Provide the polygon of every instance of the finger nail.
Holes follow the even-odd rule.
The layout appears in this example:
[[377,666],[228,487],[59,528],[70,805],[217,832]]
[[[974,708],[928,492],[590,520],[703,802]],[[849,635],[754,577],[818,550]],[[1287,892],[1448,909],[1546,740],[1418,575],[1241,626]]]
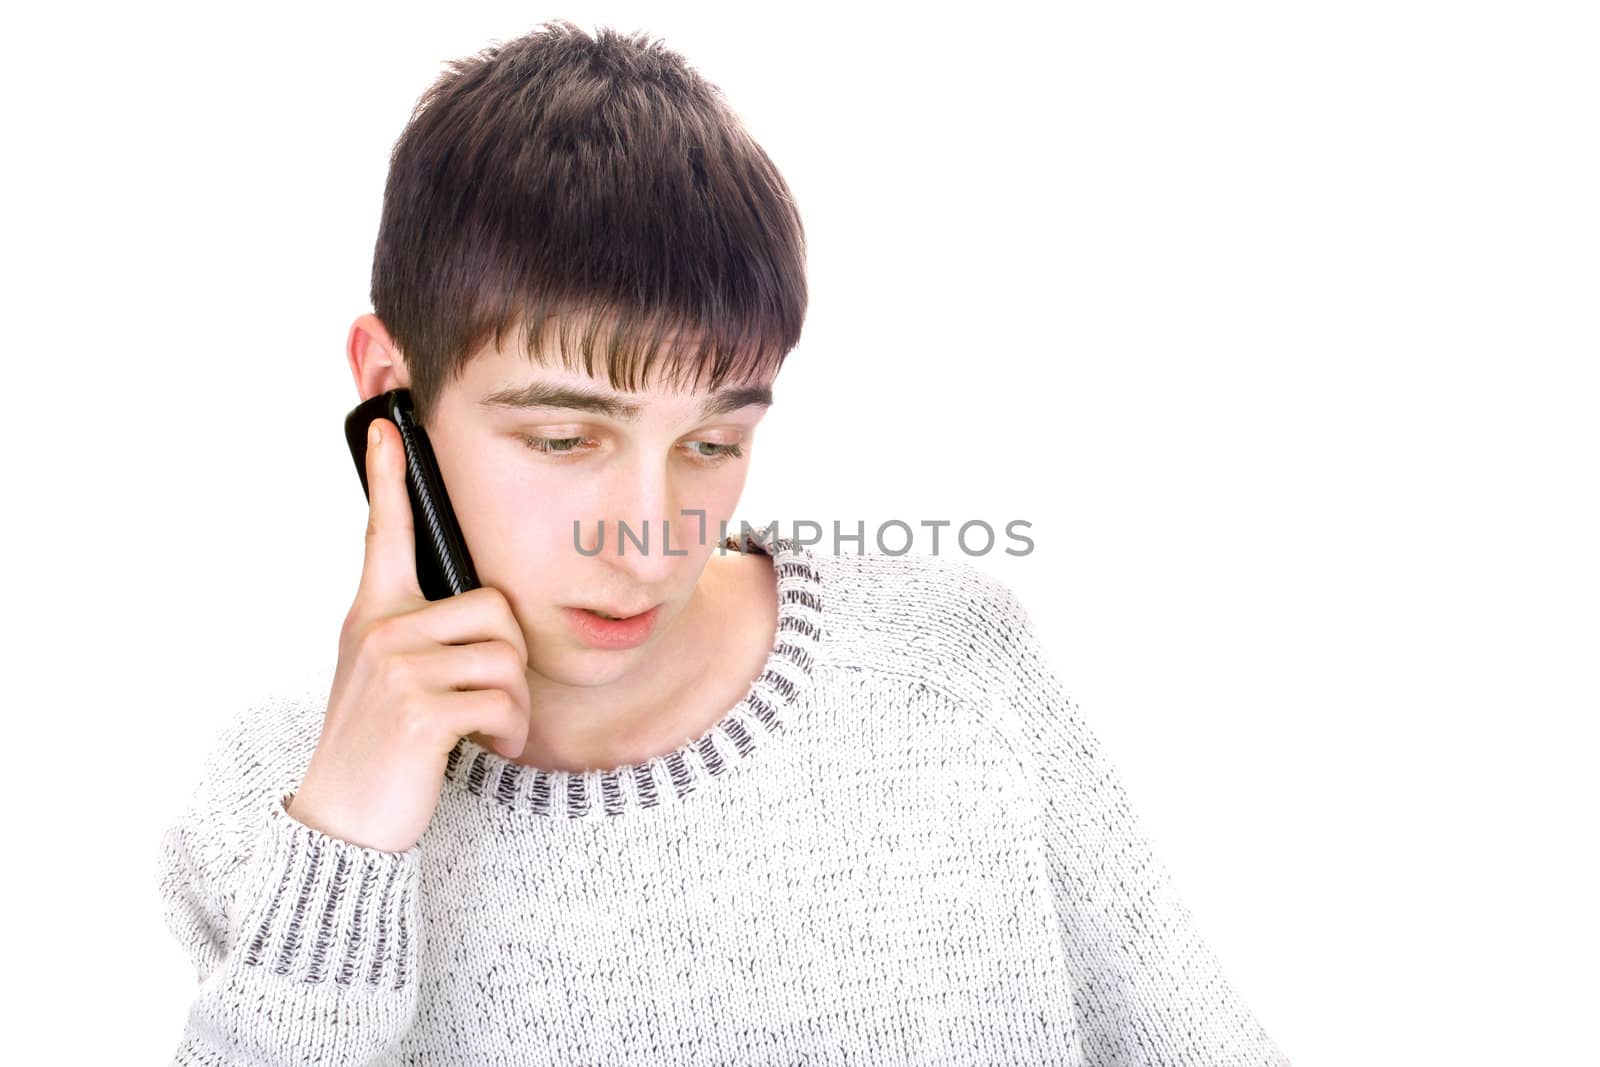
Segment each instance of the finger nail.
[[375,420],[369,426],[368,441],[369,439],[369,447],[375,448],[379,445],[381,437],[380,430]]

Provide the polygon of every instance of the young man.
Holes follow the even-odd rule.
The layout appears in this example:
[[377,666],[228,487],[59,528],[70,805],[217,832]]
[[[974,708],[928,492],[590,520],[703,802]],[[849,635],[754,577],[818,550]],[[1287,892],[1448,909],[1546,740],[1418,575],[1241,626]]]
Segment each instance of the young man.
[[819,553],[773,532],[720,536],[739,498],[779,365],[798,340],[806,302],[803,229],[784,181],[712,87],[670,52],[639,38],[556,23],[455,65],[425,96],[393,154],[373,272],[373,313],[356,319],[347,348],[360,399],[405,386],[429,435],[483,588],[431,603],[419,593],[397,429],[378,419],[366,460],[371,496],[365,565],[330,678],[252,709],[221,734],[189,808],[162,840],[161,886],[169,922],[202,979],[177,1056],[179,1063],[734,1063],[1279,1064],[1287,1062],[1230,989],[1140,832],[1115,775],[1051,669],[1018,598],[968,563],[935,557]]

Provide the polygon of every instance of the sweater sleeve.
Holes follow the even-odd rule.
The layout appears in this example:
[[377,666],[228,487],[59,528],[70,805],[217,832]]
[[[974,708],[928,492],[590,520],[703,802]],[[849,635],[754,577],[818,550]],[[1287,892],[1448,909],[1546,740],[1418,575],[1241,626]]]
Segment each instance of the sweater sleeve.
[[1088,1062],[1107,1067],[1258,1067],[1290,1064],[1227,981],[1130,806],[1117,773],[1076,704],[1063,690],[1022,603],[1002,582],[987,580],[997,663],[990,705],[1039,788],[1041,830],[1066,961],[1073,980],[1073,1005]]
[[223,746],[183,815],[164,832],[159,845],[159,887],[166,923],[195,965],[199,981],[173,1063],[217,1065],[381,1064],[415,1018],[417,995],[419,845],[402,854],[366,848],[325,834],[295,820],[285,808],[293,792],[248,793],[222,773],[228,748]]

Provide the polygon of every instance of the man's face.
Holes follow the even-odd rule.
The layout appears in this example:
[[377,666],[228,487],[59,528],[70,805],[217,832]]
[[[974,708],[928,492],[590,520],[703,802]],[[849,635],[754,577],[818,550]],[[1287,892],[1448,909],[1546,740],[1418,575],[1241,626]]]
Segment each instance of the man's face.
[[[505,594],[528,642],[530,669],[562,685],[598,685],[614,680],[662,652],[663,639],[690,599],[744,488],[756,428],[767,408],[744,392],[732,398],[733,408],[705,413],[712,393],[666,389],[653,382],[637,393],[614,392],[606,380],[487,348],[443,391],[426,427],[480,582]],[[597,649],[577,632],[570,608],[592,607],[629,612],[659,605],[648,639],[628,649]],[[624,410],[586,410],[556,392],[572,390],[639,409],[631,418]],[[627,524],[634,538],[621,539],[618,522]],[[720,388],[717,395],[739,392],[737,383]]]

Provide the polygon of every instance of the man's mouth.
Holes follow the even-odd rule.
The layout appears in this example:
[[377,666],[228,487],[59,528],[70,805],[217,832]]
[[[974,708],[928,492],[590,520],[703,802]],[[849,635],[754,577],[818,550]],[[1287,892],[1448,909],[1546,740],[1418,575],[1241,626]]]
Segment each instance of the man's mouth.
[[579,609],[610,621],[619,621],[635,617],[649,610],[649,608],[642,608],[634,612],[609,611],[592,607],[586,607]]
[[619,650],[638,647],[648,639],[656,624],[662,606],[658,604],[649,608],[624,615],[620,612],[588,607],[568,607],[563,610],[572,627],[572,634],[581,642],[593,648]]

